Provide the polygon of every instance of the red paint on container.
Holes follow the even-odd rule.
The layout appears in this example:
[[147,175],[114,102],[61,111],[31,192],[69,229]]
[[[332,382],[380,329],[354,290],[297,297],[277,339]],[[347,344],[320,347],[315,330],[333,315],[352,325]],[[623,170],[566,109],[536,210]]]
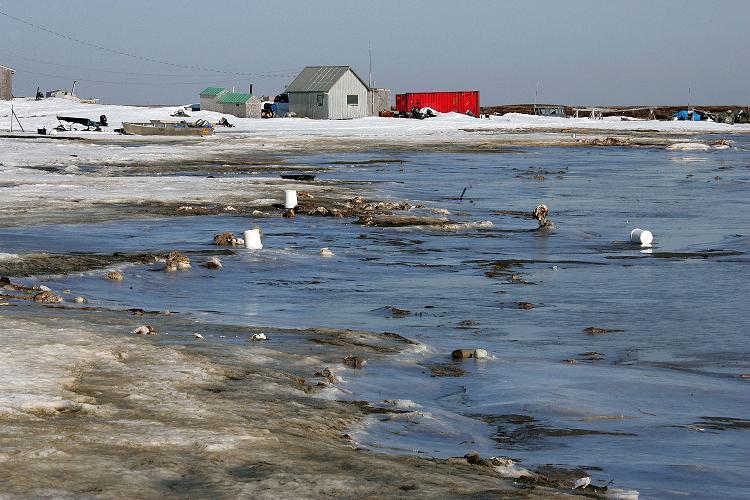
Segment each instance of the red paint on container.
[[479,116],[480,112],[480,96],[479,91],[458,91],[456,92],[425,92],[398,94],[396,97],[396,107],[399,112],[408,113],[414,108],[418,108],[429,107],[441,113],[454,112],[465,114],[468,110],[475,116]]

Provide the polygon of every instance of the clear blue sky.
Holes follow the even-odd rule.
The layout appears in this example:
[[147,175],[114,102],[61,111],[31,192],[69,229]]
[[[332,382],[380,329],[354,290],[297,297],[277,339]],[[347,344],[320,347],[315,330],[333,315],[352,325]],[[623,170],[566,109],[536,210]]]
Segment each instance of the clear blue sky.
[[365,2],[348,0],[223,1],[167,0],[80,0],[56,1],[0,0],[1,11],[58,33],[109,49],[179,65],[173,66],[120,55],[62,38],[0,15],[0,64],[18,69],[14,82],[15,95],[32,95],[38,84],[45,90],[68,87],[78,78],[77,94],[113,103],[166,104],[196,102],[198,92],[207,85],[236,86],[238,91],[253,81],[255,94],[278,94],[304,65],[351,65],[367,81],[368,43],[372,44],[375,83],[394,91],[481,90],[483,105],[532,102],[539,83],[539,101],[572,104],[679,104],[688,102],[708,104],[750,103],[750,65],[746,59],[750,44],[750,1],[746,0],[507,0],[386,0]]

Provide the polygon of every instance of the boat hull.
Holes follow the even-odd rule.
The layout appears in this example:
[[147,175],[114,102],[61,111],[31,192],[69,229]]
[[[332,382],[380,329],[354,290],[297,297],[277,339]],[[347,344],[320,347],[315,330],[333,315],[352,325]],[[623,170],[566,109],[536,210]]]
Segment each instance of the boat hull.
[[215,134],[213,127],[205,127],[171,126],[161,126],[151,123],[128,123],[126,122],[122,124],[123,131],[128,134],[139,135],[162,136],[206,136]]

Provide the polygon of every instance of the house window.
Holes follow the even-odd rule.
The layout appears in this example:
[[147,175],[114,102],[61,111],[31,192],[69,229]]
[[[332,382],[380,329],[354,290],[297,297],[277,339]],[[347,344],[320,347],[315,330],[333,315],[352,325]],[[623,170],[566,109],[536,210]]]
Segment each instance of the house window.
[[318,94],[317,97],[317,105],[322,107],[324,102],[324,98],[323,94]]
[[347,104],[350,105],[358,105],[358,95],[354,94],[356,95],[347,95]]

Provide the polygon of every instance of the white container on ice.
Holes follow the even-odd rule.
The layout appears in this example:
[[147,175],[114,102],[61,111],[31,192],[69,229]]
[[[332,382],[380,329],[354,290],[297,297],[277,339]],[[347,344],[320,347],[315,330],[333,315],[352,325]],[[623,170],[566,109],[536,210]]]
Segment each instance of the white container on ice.
[[261,241],[260,230],[256,228],[257,229],[245,230],[244,235],[245,247],[248,249],[259,250],[263,248],[262,242]]
[[284,209],[292,209],[296,207],[298,203],[297,194],[296,190],[284,190]]
[[650,247],[653,241],[653,235],[650,231],[638,228],[631,230],[630,237],[630,241],[641,245],[645,247]]

